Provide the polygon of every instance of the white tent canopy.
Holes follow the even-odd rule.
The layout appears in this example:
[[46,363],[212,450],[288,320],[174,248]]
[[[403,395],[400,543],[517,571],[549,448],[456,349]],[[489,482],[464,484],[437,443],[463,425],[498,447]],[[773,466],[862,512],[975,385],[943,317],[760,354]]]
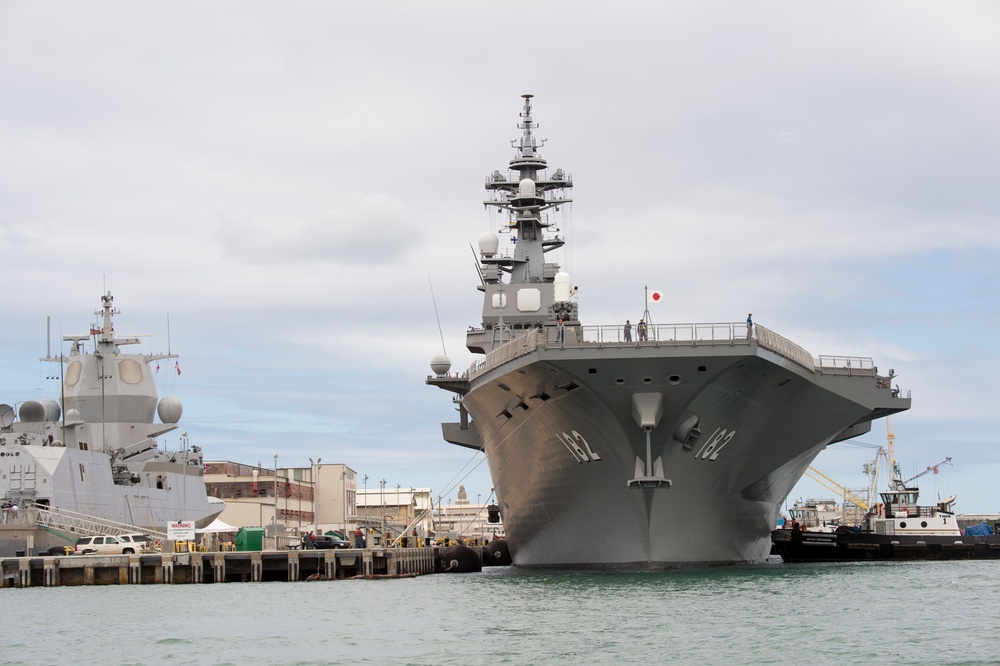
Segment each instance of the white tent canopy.
[[217,518],[210,524],[204,528],[197,529],[196,532],[201,534],[208,533],[238,532],[240,528],[229,525]]

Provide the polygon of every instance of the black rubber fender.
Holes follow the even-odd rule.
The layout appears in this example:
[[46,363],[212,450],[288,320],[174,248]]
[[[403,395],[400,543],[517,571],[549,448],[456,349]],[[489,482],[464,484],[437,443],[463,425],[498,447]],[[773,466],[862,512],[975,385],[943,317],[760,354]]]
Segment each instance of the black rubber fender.
[[513,563],[508,543],[505,539],[496,539],[483,546],[483,566],[509,566]]
[[461,573],[478,572],[482,570],[482,562],[477,553],[471,548],[460,544],[441,548],[438,552],[436,559],[436,569],[438,573]]

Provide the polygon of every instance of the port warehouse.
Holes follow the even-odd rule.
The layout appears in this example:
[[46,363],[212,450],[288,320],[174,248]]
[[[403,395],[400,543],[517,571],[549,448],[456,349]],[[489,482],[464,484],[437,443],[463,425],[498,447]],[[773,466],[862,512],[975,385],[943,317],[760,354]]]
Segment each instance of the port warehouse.
[[[251,551],[167,553],[128,555],[100,555],[3,558],[0,562],[0,587],[45,587],[87,585],[163,584],[183,584],[237,582],[290,582],[312,580],[340,580],[358,577],[400,577],[435,573],[435,560],[440,549],[436,547],[419,548],[345,549],[290,551]],[[477,555],[482,559],[482,548],[473,548]]]

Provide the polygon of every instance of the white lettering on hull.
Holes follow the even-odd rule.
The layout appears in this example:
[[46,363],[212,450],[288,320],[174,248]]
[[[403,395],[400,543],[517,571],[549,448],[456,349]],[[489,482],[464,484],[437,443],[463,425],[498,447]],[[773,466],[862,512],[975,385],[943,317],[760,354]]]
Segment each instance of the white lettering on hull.
[[570,452],[579,463],[593,462],[602,460],[601,456],[594,451],[583,436],[574,430],[570,434],[564,433],[557,433],[556,437]]

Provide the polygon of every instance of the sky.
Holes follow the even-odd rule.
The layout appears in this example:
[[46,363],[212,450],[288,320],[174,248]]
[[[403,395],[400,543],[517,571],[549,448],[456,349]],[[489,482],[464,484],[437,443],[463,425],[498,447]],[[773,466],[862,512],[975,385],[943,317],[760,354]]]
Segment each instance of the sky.
[[[645,286],[666,294],[651,315],[656,323],[754,320],[817,355],[871,356],[881,371],[893,367],[914,408],[892,419],[897,455],[905,478],[950,457],[953,463],[919,479],[924,502],[956,493],[959,513],[998,513],[1000,332],[1000,5],[994,2],[618,2],[448,2],[62,1],[0,1],[0,236],[5,303],[0,339],[0,403],[58,396],[52,368],[38,360],[63,336],[86,331],[105,290],[116,297],[118,334],[144,334],[142,352],[176,352],[181,373],[160,369],[157,388],[185,404],[181,426],[209,459],[305,467],[310,457],[350,465],[366,488],[429,487],[448,501],[463,483],[471,500],[486,500],[492,488],[484,456],[442,441],[439,423],[456,419],[449,393],[424,385],[432,355],[445,351],[458,371],[472,363],[463,332],[481,319],[472,244],[494,225],[482,205],[484,176],[511,160],[523,93],[532,93],[545,158],[575,179],[560,261],[578,287],[582,322],[611,325],[642,314]],[[813,466],[850,489],[868,486],[862,467],[885,442],[886,424],[879,420],[868,436],[823,451]],[[805,478],[789,497],[831,497],[834,493]],[[178,447],[176,431],[160,441]]]

